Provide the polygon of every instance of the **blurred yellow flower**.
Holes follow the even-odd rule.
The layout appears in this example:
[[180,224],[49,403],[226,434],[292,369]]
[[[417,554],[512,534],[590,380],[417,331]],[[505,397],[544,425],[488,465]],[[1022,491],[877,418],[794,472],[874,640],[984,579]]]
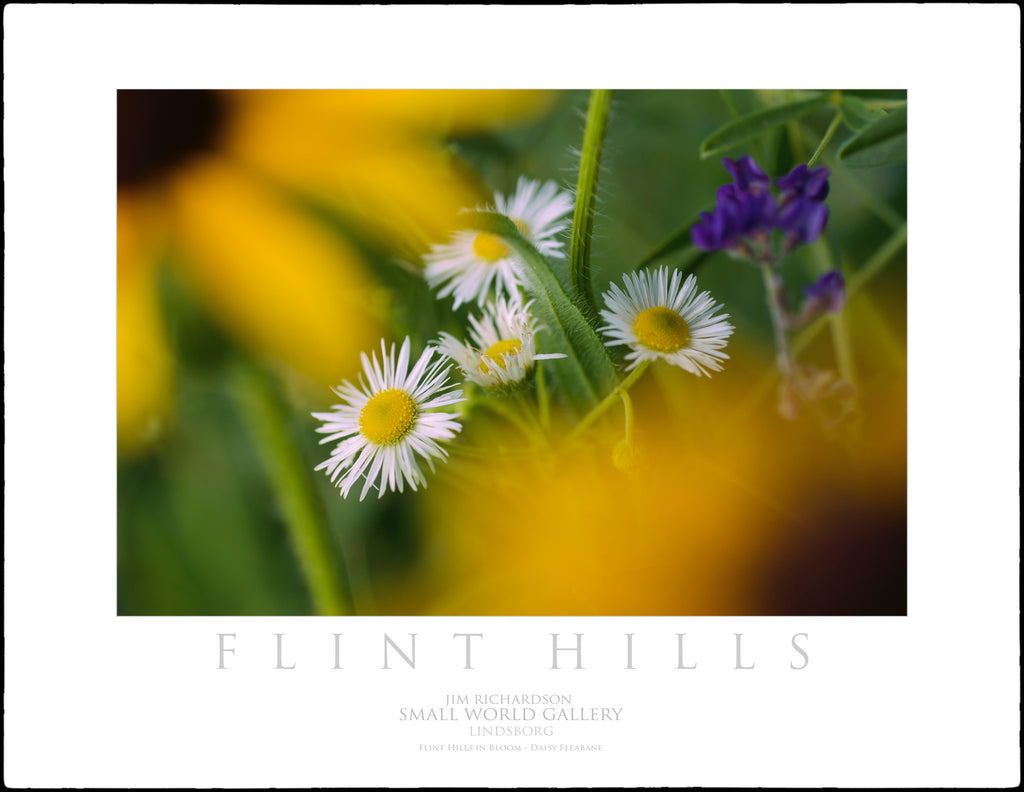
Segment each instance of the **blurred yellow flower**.
[[[595,431],[588,444],[540,453],[535,450],[503,455],[496,449],[516,448],[515,437],[483,435],[476,415],[467,440],[496,452],[446,467],[449,478],[426,494],[420,528],[431,551],[425,571],[380,603],[382,613],[451,615],[752,615],[815,613],[893,613],[905,608],[906,502],[905,392],[899,382],[890,385],[870,441],[854,453],[827,438],[812,421],[795,426],[766,411],[749,420],[730,422],[749,393],[750,383],[725,379],[703,390],[714,400],[721,422],[704,419],[682,371],[666,371],[677,390],[664,392],[649,381],[636,393],[637,444],[623,452],[621,420],[607,420],[605,434]],[[679,421],[666,401],[680,401]]]
[[290,193],[309,197],[353,219],[390,249],[416,253],[452,232],[458,210],[478,203],[481,194],[439,143],[446,133],[480,131],[520,121],[545,109],[551,97],[535,91],[129,91],[118,91],[118,449],[128,452],[143,448],[156,437],[172,406],[173,362],[156,292],[157,258],[169,242],[182,252],[175,258],[197,298],[226,331],[252,351],[278,359],[324,384],[334,383],[356,370],[359,351],[374,345],[383,333],[370,306],[374,280],[357,253],[321,222],[298,208]]

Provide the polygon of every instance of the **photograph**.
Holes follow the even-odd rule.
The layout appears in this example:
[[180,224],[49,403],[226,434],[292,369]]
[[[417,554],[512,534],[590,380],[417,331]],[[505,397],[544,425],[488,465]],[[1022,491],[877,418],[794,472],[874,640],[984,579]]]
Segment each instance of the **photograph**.
[[1011,4],[510,6],[33,5],[4,6],[4,784],[11,788],[1014,788],[1020,784],[1020,7]]
[[117,90],[117,614],[122,615],[570,616],[905,615],[907,611],[907,91],[892,90]]

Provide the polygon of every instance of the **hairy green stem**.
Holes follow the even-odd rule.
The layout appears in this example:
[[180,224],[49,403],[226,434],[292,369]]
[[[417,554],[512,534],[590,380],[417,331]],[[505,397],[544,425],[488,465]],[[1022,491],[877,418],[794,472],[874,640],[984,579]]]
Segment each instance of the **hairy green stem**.
[[319,615],[344,615],[353,613],[348,591],[342,576],[338,556],[340,552],[329,530],[321,507],[316,498],[310,474],[294,440],[290,437],[283,408],[266,375],[249,363],[239,363],[234,370],[237,397],[282,514],[289,537],[316,611]]
[[603,146],[611,102],[611,90],[592,90],[585,124],[580,166],[578,176],[571,237],[570,260],[570,276],[576,303],[587,317],[597,314],[590,272],[591,246],[598,180]]
[[650,362],[646,360],[641,363],[600,403],[583,418],[570,435],[570,440],[575,440],[615,403],[640,377],[647,368]]

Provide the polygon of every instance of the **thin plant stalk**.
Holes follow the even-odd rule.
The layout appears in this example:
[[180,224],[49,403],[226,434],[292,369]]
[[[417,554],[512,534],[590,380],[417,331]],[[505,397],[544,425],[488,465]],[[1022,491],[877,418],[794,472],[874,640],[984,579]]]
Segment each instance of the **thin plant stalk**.
[[283,408],[266,375],[251,363],[238,363],[234,370],[236,394],[283,517],[285,526],[316,611],[319,615],[344,615],[353,613],[350,595],[339,564],[340,550],[334,542],[321,507],[316,498],[310,473],[289,432]]
[[[807,163],[808,169],[812,169],[821,156],[838,129],[842,120],[840,113],[836,113],[817,148]],[[800,140],[799,134],[796,140]]]
[[787,332],[787,325],[783,286],[781,278],[769,263],[763,263],[761,267],[764,280],[767,302],[772,323],[778,369],[784,378],[790,376],[794,367],[788,343]]
[[576,440],[627,391],[637,381],[647,368],[650,362],[646,360],[641,363],[600,403],[583,418],[570,435],[570,440]]
[[584,131],[571,236],[570,259],[570,277],[576,302],[587,317],[597,314],[590,271],[591,246],[599,172],[603,147],[611,102],[611,90],[592,90],[590,97]]

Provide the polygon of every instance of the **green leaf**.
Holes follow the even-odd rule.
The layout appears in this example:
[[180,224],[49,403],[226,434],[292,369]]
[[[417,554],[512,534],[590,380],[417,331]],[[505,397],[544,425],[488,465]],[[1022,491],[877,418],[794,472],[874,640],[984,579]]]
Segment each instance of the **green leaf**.
[[869,102],[894,100],[897,101],[906,101],[907,97],[907,93],[905,89],[842,89],[842,94],[844,98],[848,96],[854,96]]
[[701,143],[700,152],[702,159],[719,154],[759,136],[777,127],[800,118],[811,111],[827,103],[829,99],[828,93],[813,97],[763,109],[734,120],[719,128]]
[[840,111],[844,122],[854,132],[859,131],[886,114],[883,110],[868,107],[866,103],[858,98],[844,95],[840,103]]
[[904,105],[894,109],[859,131],[842,146],[838,153],[838,162],[852,168],[870,167],[906,161],[907,129],[907,107]]
[[545,351],[559,352],[567,355],[567,359],[552,360],[545,371],[572,407],[579,411],[589,410],[619,383],[616,371],[607,349],[594,329],[568,295],[542,255],[522,236],[509,218],[495,213],[475,212],[466,215],[469,225],[475,229],[500,236],[510,245],[524,263],[525,287],[534,299],[532,311],[549,332],[550,344],[545,345]]

